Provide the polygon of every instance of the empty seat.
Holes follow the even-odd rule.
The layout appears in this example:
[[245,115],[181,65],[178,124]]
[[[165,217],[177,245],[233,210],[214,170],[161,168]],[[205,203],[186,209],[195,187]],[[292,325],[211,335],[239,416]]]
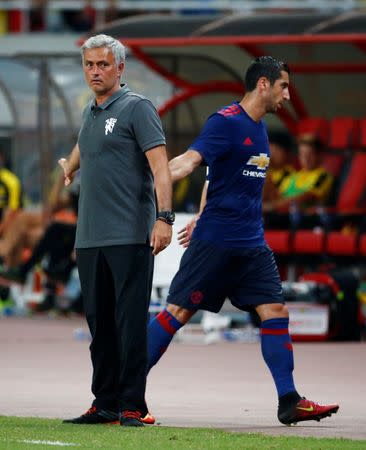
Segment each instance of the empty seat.
[[293,242],[293,251],[297,254],[323,254],[325,249],[325,233],[321,231],[304,230],[300,230],[295,232]]
[[357,119],[350,117],[336,117],[331,120],[329,126],[329,138],[328,147],[333,150],[344,150],[355,149],[359,147],[359,122]]
[[323,154],[322,159],[322,164],[325,169],[335,177],[337,177],[341,172],[345,162],[345,155],[340,153],[337,154],[333,153],[329,153],[327,152]]
[[359,143],[361,149],[366,150],[366,118],[364,118],[359,121],[360,134],[359,137],[360,142]]
[[359,249],[360,253],[362,256],[366,256],[366,234],[362,234],[360,237],[359,244]]
[[287,230],[266,230],[265,233],[265,238],[269,246],[275,254],[284,255],[288,255],[291,250],[291,233]]
[[312,134],[318,137],[325,145],[328,141],[329,133],[329,124],[327,120],[323,118],[304,118],[299,121],[297,125],[297,135],[308,134]]
[[353,156],[349,172],[346,179],[341,188],[336,207],[338,212],[343,213],[348,213],[353,212],[358,208],[363,207],[364,198],[364,194],[366,187],[366,178],[365,174],[366,160],[366,153],[358,152]]
[[358,256],[357,233],[346,234],[338,231],[328,232],[326,246],[326,251],[329,255],[336,256]]

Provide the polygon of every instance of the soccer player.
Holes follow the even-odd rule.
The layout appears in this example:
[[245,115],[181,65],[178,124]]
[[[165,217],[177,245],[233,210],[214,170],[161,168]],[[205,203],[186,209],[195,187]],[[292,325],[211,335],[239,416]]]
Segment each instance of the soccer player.
[[319,420],[338,411],[338,404],[322,406],[300,396],[295,387],[293,377],[294,360],[291,339],[288,332],[289,316],[283,298],[280,279],[272,252],[265,243],[262,219],[262,190],[269,161],[269,147],[266,127],[262,119],[266,113],[276,113],[289,98],[289,69],[287,65],[269,56],[263,56],[255,60],[249,67],[245,76],[246,94],[240,102],[235,102],[210,116],[199,136],[186,152],[170,161],[173,182],[191,173],[201,163],[209,166],[209,179],[206,204],[194,228],[191,240],[182,258],[179,269],[172,282],[167,300],[167,307],[152,320],[148,329],[149,369],[157,363],[177,331],[200,309],[218,313],[227,297],[240,310],[255,309],[261,320],[261,345],[263,357],[271,372],[276,386],[279,400],[278,418],[284,425],[306,420]]

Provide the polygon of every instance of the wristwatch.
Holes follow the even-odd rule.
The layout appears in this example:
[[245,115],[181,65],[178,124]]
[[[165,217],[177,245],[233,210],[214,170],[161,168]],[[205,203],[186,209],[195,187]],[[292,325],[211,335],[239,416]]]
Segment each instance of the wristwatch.
[[170,225],[173,225],[175,220],[175,215],[173,211],[159,211],[157,215],[157,220],[161,220]]

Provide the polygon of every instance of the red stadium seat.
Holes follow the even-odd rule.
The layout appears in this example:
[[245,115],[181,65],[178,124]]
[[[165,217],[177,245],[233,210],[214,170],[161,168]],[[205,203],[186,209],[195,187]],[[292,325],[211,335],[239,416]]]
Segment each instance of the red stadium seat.
[[366,153],[358,152],[353,155],[350,169],[347,178],[344,183],[340,192],[336,206],[338,212],[347,213],[351,212],[357,208],[360,208],[366,205],[361,204],[364,200],[364,194],[366,187],[366,178],[365,174],[366,160]]
[[358,256],[357,233],[347,234],[337,231],[333,231],[328,233],[327,237],[326,248],[326,252],[331,255],[340,256]]
[[333,150],[345,150],[359,148],[359,121],[351,117],[337,117],[330,120],[329,134],[329,138],[328,147]]
[[299,121],[297,127],[297,135],[308,134],[312,134],[317,136],[325,145],[328,141],[329,133],[329,124],[327,120],[323,118],[304,118]]
[[362,256],[366,256],[366,234],[362,234],[360,237],[359,244],[359,249],[360,253]]
[[359,121],[360,131],[360,148],[365,150],[366,148],[366,118],[364,118]]
[[25,13],[20,10],[10,10],[8,13],[8,31],[11,32],[22,32],[23,30],[24,16]]
[[317,232],[310,230],[300,230],[295,233],[293,243],[293,251],[298,254],[323,254],[325,249],[325,233],[321,231]]
[[288,255],[291,250],[291,235],[289,231],[285,230],[269,230],[265,232],[265,238],[269,246],[275,254]]
[[337,177],[341,172],[345,162],[345,155],[341,153],[336,154],[327,152],[323,154],[322,159],[322,164],[325,169],[335,177]]

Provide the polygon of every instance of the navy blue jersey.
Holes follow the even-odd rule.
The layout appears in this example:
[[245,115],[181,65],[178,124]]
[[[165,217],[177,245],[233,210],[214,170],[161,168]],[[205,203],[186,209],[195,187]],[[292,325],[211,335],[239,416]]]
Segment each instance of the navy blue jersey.
[[269,162],[269,145],[266,127],[263,121],[256,122],[252,119],[248,115],[238,103],[234,103],[220,110],[209,117],[200,135],[190,147],[200,153],[209,168],[209,182],[206,205],[194,231],[192,238],[213,242],[228,247],[242,247],[247,248],[265,245],[262,216],[262,191]]

